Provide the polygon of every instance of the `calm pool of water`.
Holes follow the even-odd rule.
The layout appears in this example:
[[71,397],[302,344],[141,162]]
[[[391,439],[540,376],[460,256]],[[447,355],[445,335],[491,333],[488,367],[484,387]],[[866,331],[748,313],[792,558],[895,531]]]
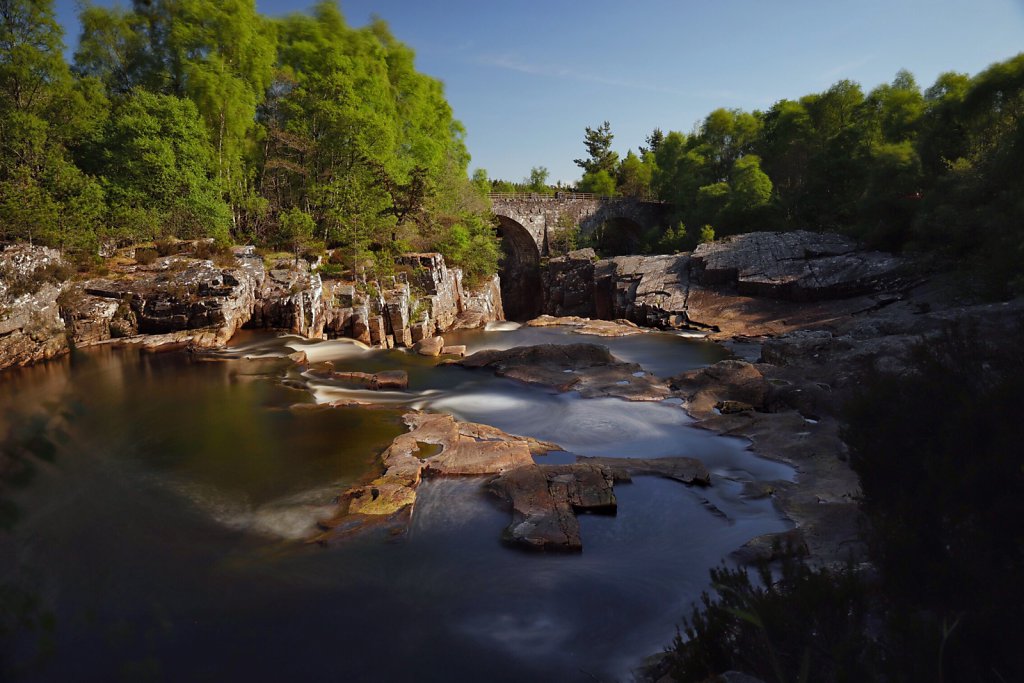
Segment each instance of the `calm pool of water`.
[[[33,614],[53,614],[52,635],[25,629],[0,640],[4,674],[24,680],[191,680],[212,678],[451,681],[626,680],[639,659],[667,646],[691,603],[708,585],[707,570],[751,536],[787,528],[770,503],[741,497],[742,480],[790,477],[792,471],[746,452],[744,443],[696,430],[677,404],[630,403],[613,399],[583,400],[404,353],[368,351],[346,342],[324,342],[246,333],[222,360],[102,349],[0,376],[0,405],[5,429],[41,412],[74,406],[67,445],[14,497],[21,516],[10,534],[0,536],[0,578],[37,601]],[[410,407],[441,411],[558,443],[566,449],[540,461],[571,461],[576,453],[636,457],[683,455],[702,458],[718,476],[709,490],[646,477],[616,488],[620,505],[617,517],[588,516],[581,520],[585,552],[574,556],[528,554],[507,548],[499,540],[509,512],[480,489],[480,479],[435,480],[424,483],[409,534],[399,539],[365,538],[325,548],[301,544],[325,505],[342,489],[374,469],[379,450],[404,429],[399,416]],[[549,330],[463,333],[449,341],[477,348],[593,340],[663,376],[723,358],[719,347],[662,334],[605,341]],[[401,368],[410,372],[409,391],[372,394],[301,371],[279,356],[301,348],[315,361],[331,360],[337,368],[367,371]],[[375,400],[373,408],[334,408],[323,404],[348,397]]]

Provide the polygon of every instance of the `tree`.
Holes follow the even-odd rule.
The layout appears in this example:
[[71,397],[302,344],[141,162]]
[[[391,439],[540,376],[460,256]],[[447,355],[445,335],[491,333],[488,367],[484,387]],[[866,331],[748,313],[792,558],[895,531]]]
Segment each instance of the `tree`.
[[749,213],[766,206],[771,198],[773,185],[770,178],[760,168],[760,158],[754,155],[748,155],[735,161],[733,165],[730,196],[729,201],[731,210],[738,213]]
[[[62,32],[53,15],[52,3],[42,0],[7,0],[0,4],[0,227],[0,234],[7,239],[39,240],[55,246],[93,246],[103,193],[93,179],[83,174],[73,163],[68,147],[88,138],[99,121],[104,103],[102,93],[90,92],[90,82],[75,83],[63,58]],[[87,91],[92,95],[92,104],[84,97]]]
[[616,191],[616,186],[614,177],[607,170],[598,170],[600,171],[586,173],[581,180],[578,186],[579,191],[587,193],[591,193],[602,196],[614,196]]
[[620,194],[627,197],[645,199],[650,196],[654,162],[653,154],[649,152],[642,159],[630,150],[619,166],[617,173],[617,187]]
[[309,214],[297,208],[293,208],[279,215],[280,225],[280,236],[293,252],[297,263],[302,251],[311,242],[315,229],[315,223]]
[[527,188],[529,192],[540,194],[548,194],[552,192],[547,183],[548,178],[550,174],[546,167],[541,166],[532,168],[529,177],[526,182]]
[[609,121],[605,121],[597,128],[586,127],[585,132],[584,144],[587,150],[588,158],[574,160],[574,163],[584,169],[584,175],[594,175],[603,171],[610,176],[614,175],[619,156],[611,150],[611,143],[614,137],[610,129]]
[[168,236],[187,238],[213,236],[223,243],[230,240],[231,212],[215,182],[216,167],[215,152],[197,108],[191,100],[169,95],[154,94],[141,89],[136,89],[116,100],[99,142],[90,147],[85,157],[89,159],[88,168],[102,177],[109,205],[108,236],[122,243]]

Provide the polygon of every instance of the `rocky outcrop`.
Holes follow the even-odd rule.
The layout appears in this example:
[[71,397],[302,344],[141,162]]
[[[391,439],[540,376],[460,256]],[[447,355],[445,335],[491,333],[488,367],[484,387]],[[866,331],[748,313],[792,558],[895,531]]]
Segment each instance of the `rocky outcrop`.
[[496,478],[488,484],[489,490],[506,500],[512,508],[512,522],[504,531],[503,538],[508,543],[536,550],[577,552],[583,549],[576,512],[615,513],[617,504],[613,490],[613,477],[607,470],[598,466],[574,464],[570,465],[529,465],[515,469]]
[[700,461],[682,456],[651,459],[578,457],[576,464],[548,465],[532,464],[508,471],[488,482],[488,489],[508,502],[512,511],[512,522],[504,531],[503,538],[507,543],[533,550],[579,552],[583,547],[577,514],[582,512],[606,514],[616,514],[617,504],[613,487],[616,482],[629,482],[633,476],[660,476],[691,485],[710,485],[710,474]]
[[489,369],[499,376],[552,387],[559,391],[578,391],[583,398],[611,396],[632,400],[655,401],[669,397],[668,388],[659,380],[636,364],[619,361],[604,346],[583,343],[563,345],[552,344],[518,347],[505,350],[484,350],[458,361],[463,367]]
[[424,476],[462,476],[495,474],[533,464],[532,455],[544,453],[559,447],[533,439],[511,435],[486,425],[463,422],[444,414],[410,413],[403,417],[411,431],[396,438],[381,456],[384,473],[367,484],[353,487],[341,494],[335,514],[320,522],[323,532],[311,541],[323,542],[380,525],[394,525],[401,530],[410,517],[416,498],[416,490]]
[[12,366],[25,365],[49,359],[66,352],[69,348],[65,325],[59,313],[64,265],[58,251],[41,247],[17,245],[6,248],[0,255],[0,369]]
[[[286,330],[309,338],[322,338],[328,321],[326,301],[327,297],[320,274],[310,272],[308,263],[301,261],[275,263],[262,280],[257,301],[253,307],[248,326],[254,328],[265,328]],[[336,326],[340,323],[332,319]]]
[[837,234],[795,231],[779,233],[746,233],[699,245],[692,255],[698,281],[705,286],[734,284],[741,295],[770,297],[798,301],[812,301],[834,298],[845,298],[884,289],[898,283],[904,260],[889,254],[860,250],[855,241]]
[[885,253],[860,251],[854,242],[842,236],[799,231],[788,233],[748,233],[701,245],[692,255],[622,256],[595,262],[587,250],[551,260],[545,274],[545,313],[558,316],[571,315],[607,319],[623,318],[649,327],[702,329],[718,337],[778,334],[820,324],[885,304],[909,284],[904,260]]
[[213,261],[178,255],[157,258],[151,264],[126,266],[109,276],[71,283],[62,301],[62,314],[71,331],[76,346],[87,346],[115,339],[130,340],[138,335],[147,337],[140,342],[147,346],[190,344],[198,347],[209,348],[223,345],[251,318],[265,275],[262,262],[250,248],[237,248],[233,267],[217,266]]

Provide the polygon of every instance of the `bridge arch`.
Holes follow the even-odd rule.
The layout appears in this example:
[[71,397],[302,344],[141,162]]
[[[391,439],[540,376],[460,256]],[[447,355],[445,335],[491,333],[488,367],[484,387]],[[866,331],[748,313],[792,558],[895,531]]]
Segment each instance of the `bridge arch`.
[[502,302],[506,316],[509,320],[520,321],[528,320],[537,316],[542,312],[543,299],[540,271],[540,249],[534,236],[520,223],[506,216],[498,215],[497,233],[500,238],[503,252],[499,273],[500,277]]

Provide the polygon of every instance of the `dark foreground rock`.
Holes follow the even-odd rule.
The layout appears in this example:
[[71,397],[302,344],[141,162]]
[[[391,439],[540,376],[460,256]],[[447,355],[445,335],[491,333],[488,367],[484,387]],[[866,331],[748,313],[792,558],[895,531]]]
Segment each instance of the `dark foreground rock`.
[[560,551],[579,551],[583,549],[576,512],[597,512],[614,515],[616,508],[616,501],[613,490],[613,477],[607,469],[594,465],[529,465],[515,469],[496,478],[488,484],[488,489],[511,504],[513,520],[503,534],[504,541],[520,546],[537,550]]
[[507,543],[528,549],[561,552],[579,552],[583,547],[577,513],[616,514],[617,504],[613,487],[616,482],[628,482],[635,476],[661,476],[686,484],[706,486],[710,484],[710,475],[702,463],[692,458],[674,457],[651,459],[578,457],[576,464],[558,465],[532,464],[503,473],[488,482],[488,489],[508,502],[512,510],[512,522],[504,531],[503,538]]
[[487,350],[478,352],[457,362],[462,367],[488,369],[498,375],[529,383],[545,385],[560,391],[578,391],[583,398],[607,396],[644,401],[658,401],[669,396],[666,385],[634,363],[626,363],[615,358],[606,347],[588,343],[563,345],[551,344],[517,347],[505,350]]

